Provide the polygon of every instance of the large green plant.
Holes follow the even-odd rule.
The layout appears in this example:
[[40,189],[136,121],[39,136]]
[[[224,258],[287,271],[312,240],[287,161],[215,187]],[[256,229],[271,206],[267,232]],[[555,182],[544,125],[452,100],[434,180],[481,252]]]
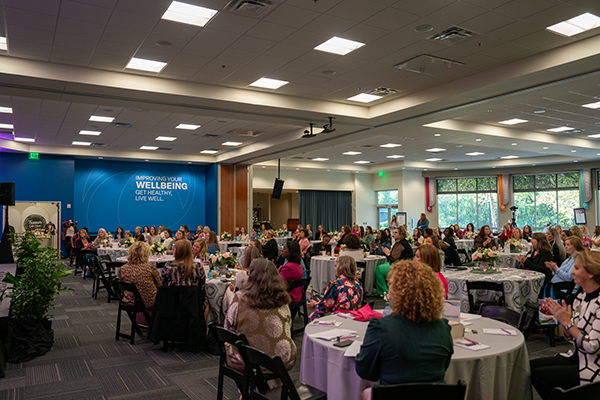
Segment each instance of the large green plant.
[[28,233],[14,233],[11,238],[19,264],[19,268],[25,271],[19,277],[8,273],[3,281],[12,284],[12,288],[5,289],[0,296],[2,300],[6,297],[11,298],[11,315],[17,318],[26,318],[41,319],[46,317],[49,309],[60,291],[72,289],[63,286],[60,279],[69,275],[73,270],[66,270],[63,263],[58,259],[58,251],[52,248],[41,248],[37,239]]

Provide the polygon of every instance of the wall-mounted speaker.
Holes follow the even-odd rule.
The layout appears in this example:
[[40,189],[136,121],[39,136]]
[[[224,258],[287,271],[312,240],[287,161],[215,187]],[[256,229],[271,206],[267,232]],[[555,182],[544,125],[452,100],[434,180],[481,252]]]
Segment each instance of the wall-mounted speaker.
[[272,194],[272,198],[275,199],[280,199],[281,197],[284,181],[276,177]]

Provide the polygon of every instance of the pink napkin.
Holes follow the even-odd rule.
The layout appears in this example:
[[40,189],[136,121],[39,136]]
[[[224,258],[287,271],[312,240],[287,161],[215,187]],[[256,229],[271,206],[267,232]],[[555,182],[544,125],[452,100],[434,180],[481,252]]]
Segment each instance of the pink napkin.
[[340,310],[340,312],[345,312],[349,313],[354,316],[354,320],[359,321],[368,321],[372,318],[379,318],[383,317],[382,313],[372,310],[368,304],[358,310],[350,311],[346,311]]

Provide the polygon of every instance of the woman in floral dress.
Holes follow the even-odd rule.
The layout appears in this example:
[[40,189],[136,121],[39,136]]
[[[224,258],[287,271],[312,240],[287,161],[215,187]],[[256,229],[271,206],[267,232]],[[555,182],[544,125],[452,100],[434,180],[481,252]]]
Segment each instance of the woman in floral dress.
[[310,320],[316,319],[332,313],[338,310],[356,310],[361,307],[363,298],[363,290],[356,276],[356,263],[353,257],[347,256],[341,256],[336,260],[335,270],[336,280],[330,282],[323,298],[320,302],[313,300],[308,303],[308,308],[314,308],[314,312],[309,316]]

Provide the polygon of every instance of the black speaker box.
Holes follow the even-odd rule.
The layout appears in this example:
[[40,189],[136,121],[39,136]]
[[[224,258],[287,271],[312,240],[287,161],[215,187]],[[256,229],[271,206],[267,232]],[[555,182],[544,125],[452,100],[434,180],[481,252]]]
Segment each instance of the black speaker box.
[[0,184],[0,206],[15,206],[15,182],[5,182]]
[[272,198],[275,199],[280,199],[281,197],[284,181],[279,179],[280,178],[276,178],[275,181],[273,190],[272,194]]

